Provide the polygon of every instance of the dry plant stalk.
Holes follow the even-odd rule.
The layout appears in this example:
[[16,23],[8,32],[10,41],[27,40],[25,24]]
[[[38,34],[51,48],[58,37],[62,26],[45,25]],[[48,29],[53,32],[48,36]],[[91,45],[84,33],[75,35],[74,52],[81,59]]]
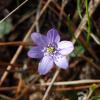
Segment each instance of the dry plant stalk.
[[15,46],[19,46],[20,45],[24,46],[33,45],[33,43],[25,42],[19,41],[15,41],[17,42],[0,42],[0,46],[10,46],[8,45],[13,46],[14,45]]
[[22,3],[16,8],[5,17],[0,21],[0,23],[1,23],[14,13],[16,11],[25,4],[28,0],[26,0]]
[[[62,85],[62,86],[66,85],[67,86],[72,85],[76,85],[89,84],[100,83],[100,80],[94,80],[88,79],[86,80],[82,80],[70,81],[66,82],[68,81],[62,82],[54,82],[53,85],[55,86]],[[40,86],[49,86],[50,84],[50,82],[46,82],[48,83],[41,83]]]

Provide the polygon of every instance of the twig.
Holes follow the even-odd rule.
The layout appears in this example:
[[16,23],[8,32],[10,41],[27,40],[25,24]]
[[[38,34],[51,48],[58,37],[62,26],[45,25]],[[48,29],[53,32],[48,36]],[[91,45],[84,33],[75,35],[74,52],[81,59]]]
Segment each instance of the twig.
[[19,81],[16,91],[16,100],[17,100],[18,96],[22,89],[22,87],[25,87],[25,83],[24,82],[21,78],[20,76]]
[[20,45],[25,46],[29,46],[29,45],[33,46],[35,44],[32,43],[19,41],[16,41],[12,42],[0,42],[0,46],[13,46],[11,45],[19,46]]
[[[90,88],[91,84],[96,84],[97,88],[100,88],[100,84],[99,84],[100,82],[98,82],[98,80],[80,80],[80,81],[79,80],[75,82],[75,81],[64,81],[64,82],[62,81],[62,82],[54,82],[54,86],[68,86],[68,87],[61,87],[61,88],[58,88],[53,90],[57,90],[57,91],[73,90],[74,89],[74,90],[86,89],[86,88]],[[13,86],[13,87],[2,87],[0,88],[0,92],[2,92],[2,91],[14,91],[15,90],[16,92],[17,86]],[[35,87],[36,87],[36,90],[37,90],[37,88],[39,88],[39,87],[45,87],[48,86],[50,83],[34,84]],[[76,83],[81,82],[80,85]],[[72,83],[74,82],[75,84]],[[88,81],[87,83],[86,81]],[[27,87],[27,85],[25,87]],[[84,82],[83,81],[84,81]],[[89,82],[90,81],[90,82]],[[83,82],[83,83],[82,82]],[[32,89],[33,89],[33,88]]]
[[[86,85],[76,86],[72,86],[64,87],[53,89],[55,91],[59,92],[64,91],[77,90],[87,89],[90,88],[91,84],[90,85]],[[100,89],[100,84],[96,84],[98,89],[99,87]]]
[[[11,64],[15,63],[15,62],[17,58],[21,52],[21,51],[23,48],[23,46],[19,46],[15,54],[11,60],[10,63]],[[37,19],[36,21],[35,19],[35,22],[34,22],[25,36],[23,40],[23,42],[25,42],[31,33],[36,24]],[[45,5],[40,12],[40,15],[38,19],[39,20],[42,15],[52,0],[48,0]],[[6,70],[1,77],[0,82],[0,87],[7,76],[8,74],[8,73]],[[9,70],[13,67],[9,65],[7,68],[7,70]]]
[[[0,68],[1,68],[1,65],[6,66],[10,65],[10,66],[13,66],[13,67],[22,67],[22,65],[21,64],[11,64],[9,62],[2,62],[2,61],[0,61]],[[0,70],[1,70],[1,69]]]
[[1,23],[10,16],[21,7],[29,0],[26,0],[22,3],[16,8],[5,17],[0,21],[0,23]]
[[62,19],[63,12],[65,7],[68,2],[68,0],[62,0],[62,3],[59,16],[59,22],[58,20],[59,24],[58,22],[58,28],[60,28]]
[[2,94],[0,94],[0,96],[1,100],[15,100],[11,98]]
[[[90,44],[87,44],[84,38],[80,38],[79,36],[79,39],[80,41],[87,50],[95,60],[99,62],[99,60],[94,51],[92,50],[94,49],[90,49],[92,48],[88,45]],[[98,45],[100,45],[100,43],[99,40],[97,41],[97,39],[91,32],[90,36],[94,39],[95,37],[95,41],[98,42],[99,43]],[[84,30],[87,32],[86,26],[85,28],[84,26]]]
[[[55,82],[52,84],[56,86],[57,85],[64,85],[62,86],[66,85],[68,86],[71,85],[77,85],[88,84],[99,83],[100,85],[100,80],[96,80],[86,79],[88,80],[83,80],[71,81],[59,82]],[[41,83],[40,86],[47,86],[51,84],[51,82],[46,82],[48,83]]]
[[39,4],[37,10],[36,18],[37,22],[36,23],[36,31],[39,32],[40,32],[39,25],[39,20],[38,19],[40,15],[40,11],[42,4],[42,0],[39,2]]
[[[55,2],[54,0],[52,2],[59,11],[61,10],[60,5]],[[49,6],[52,11],[54,11],[56,14],[59,15],[59,12],[57,13],[55,9],[53,9],[51,6]],[[64,11],[62,11],[62,14],[64,17],[67,17],[66,13]],[[59,17],[59,16],[58,17]]]
[[16,27],[27,19],[36,13],[35,9],[34,11],[29,12],[21,17],[21,20],[20,18],[14,26],[12,30],[13,32],[16,28]]
[[26,86],[23,90],[21,94],[17,97],[17,100],[18,100],[29,90],[32,86],[40,77],[39,75],[28,85],[30,86]]
[[[59,17],[59,12],[60,12],[61,8],[60,8],[60,5],[56,3],[54,0],[52,2],[56,8],[56,9],[52,7],[52,5],[49,6],[50,10]],[[67,17],[67,14],[64,11],[62,11],[62,17],[65,17],[65,18]],[[66,25],[68,25],[67,21],[63,21],[64,24]],[[45,1],[43,1],[43,5],[45,3]],[[57,9],[58,11],[55,10]],[[59,11],[59,12],[58,11]]]
[[94,41],[99,45],[100,45],[100,40],[92,33],[90,34]]
[[94,91],[90,89],[89,88],[89,93],[86,98],[86,100],[90,100],[89,99],[92,95]]
[[95,61],[99,62],[99,58],[96,56],[95,51],[92,50],[94,49],[91,49],[90,45],[85,42],[87,41],[83,38],[79,37],[79,39],[81,43],[84,47],[85,49],[86,47],[86,50],[90,53],[88,54],[92,54],[91,55],[95,60]]
[[10,91],[11,93],[12,90],[16,90],[17,88],[17,86],[12,86],[14,87],[2,87],[0,88],[0,92],[4,91],[8,91],[6,92]]
[[58,68],[54,75],[54,78],[53,76],[52,80],[49,85],[42,99],[43,100],[45,100],[48,95],[49,92],[51,88],[54,83],[54,82],[60,71],[60,68]]
[[83,55],[79,56],[81,57],[94,67],[96,70],[100,71],[100,66],[96,64],[89,58]]

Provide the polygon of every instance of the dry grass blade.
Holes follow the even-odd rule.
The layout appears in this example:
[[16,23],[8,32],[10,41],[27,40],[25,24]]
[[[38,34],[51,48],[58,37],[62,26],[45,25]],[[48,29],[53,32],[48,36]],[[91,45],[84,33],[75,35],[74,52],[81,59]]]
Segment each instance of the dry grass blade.
[[59,18],[58,28],[60,28],[62,19],[63,12],[65,7],[68,2],[68,0],[62,0],[62,3],[60,11]]
[[10,16],[21,7],[29,0],[26,0],[22,3],[16,8],[5,17],[0,21],[0,23],[1,23]]
[[87,61],[91,66],[92,64],[92,68],[93,66],[96,70],[100,71],[100,66],[96,64],[89,58],[83,55],[81,55],[81,59],[82,58]]
[[100,40],[92,33],[91,32],[91,36],[98,45],[100,45]]
[[[76,85],[89,84],[100,83],[100,80],[94,80],[88,79],[86,80],[80,80],[74,81],[70,81],[66,82],[68,81],[62,82],[55,82],[52,84],[56,86],[59,85],[64,85],[62,86],[67,85],[67,86],[70,85]],[[52,83],[49,82],[47,83],[43,83],[39,85],[41,86],[48,86]]]
[[7,96],[0,94],[0,96],[1,100],[15,100]]
[[26,46],[31,45],[32,47],[33,43],[25,42],[20,41],[16,41],[14,42],[0,42],[0,46],[10,46],[8,45],[13,46],[13,45],[17,46],[22,45],[22,46]]
[[60,68],[58,68],[54,75],[54,76],[47,89],[42,99],[43,100],[45,100],[53,84],[60,71]]
[[[84,89],[82,90],[87,89],[92,85],[84,85],[82,86],[71,86],[59,88],[54,89],[54,91],[58,92],[65,91],[76,90],[80,90]],[[100,84],[96,84],[97,88],[100,88]]]

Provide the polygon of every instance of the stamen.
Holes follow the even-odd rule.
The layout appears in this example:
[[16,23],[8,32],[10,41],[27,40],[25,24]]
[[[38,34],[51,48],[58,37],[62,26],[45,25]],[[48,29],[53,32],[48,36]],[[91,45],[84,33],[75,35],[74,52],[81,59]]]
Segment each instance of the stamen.
[[47,50],[48,53],[53,53],[55,50],[55,48],[53,47],[48,47]]

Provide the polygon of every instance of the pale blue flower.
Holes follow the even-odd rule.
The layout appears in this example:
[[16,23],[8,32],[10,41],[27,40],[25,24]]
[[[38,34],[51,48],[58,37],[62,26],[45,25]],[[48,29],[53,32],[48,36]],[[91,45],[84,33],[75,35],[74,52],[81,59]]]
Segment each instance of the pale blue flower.
[[44,75],[50,71],[48,70],[51,70],[53,68],[54,64],[58,67],[62,68],[63,69],[67,69],[68,67],[68,58],[67,58],[69,54],[73,51],[74,47],[72,42],[68,41],[61,41],[60,43],[60,36],[56,29],[53,28],[47,32],[47,36],[41,34],[36,32],[32,33],[31,37],[34,42],[37,46],[36,46],[32,48],[28,51],[28,56],[32,58],[37,58],[41,59],[40,64],[39,62],[38,72],[43,75]]

